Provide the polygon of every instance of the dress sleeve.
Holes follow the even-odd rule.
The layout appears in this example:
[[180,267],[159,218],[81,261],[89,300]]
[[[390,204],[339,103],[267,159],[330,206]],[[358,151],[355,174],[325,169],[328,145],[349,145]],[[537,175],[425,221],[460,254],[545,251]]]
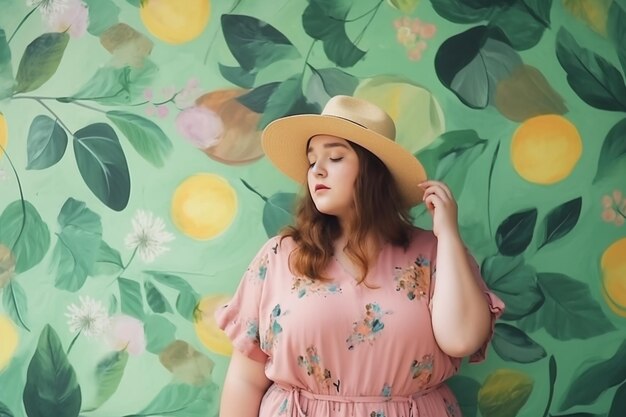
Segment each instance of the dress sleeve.
[[[490,311],[490,331],[488,336],[484,342],[477,351],[470,355],[469,360],[470,363],[480,362],[485,360],[488,346],[493,336],[497,319],[501,316],[505,309],[505,305],[502,300],[489,289],[483,279],[478,265],[474,258],[466,248],[465,252],[477,283],[482,290]],[[431,282],[429,303],[429,307],[432,307],[432,299],[436,278],[436,244],[432,258],[431,267]]]
[[256,255],[245,272],[234,295],[229,302],[216,310],[215,317],[218,327],[223,330],[231,341],[234,348],[253,360],[260,362],[267,362],[268,356],[260,347],[259,312],[267,275],[269,274],[270,258],[273,253],[272,247],[276,244],[275,238],[269,240]]

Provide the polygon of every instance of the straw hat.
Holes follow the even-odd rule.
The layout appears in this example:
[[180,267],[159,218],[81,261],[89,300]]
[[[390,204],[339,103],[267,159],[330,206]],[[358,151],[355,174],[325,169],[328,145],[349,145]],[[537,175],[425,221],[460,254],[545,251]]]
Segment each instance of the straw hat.
[[278,169],[299,183],[306,184],[309,165],[306,154],[306,147],[309,139],[314,136],[324,134],[338,137],[360,145],[378,157],[388,168],[408,206],[416,205],[422,201],[423,190],[417,185],[427,178],[423,165],[408,151],[395,141],[395,126],[393,120],[385,111],[368,101],[348,96],[337,95],[328,101],[321,114],[306,114],[283,117],[272,122],[264,129],[262,136],[262,144],[265,154]]

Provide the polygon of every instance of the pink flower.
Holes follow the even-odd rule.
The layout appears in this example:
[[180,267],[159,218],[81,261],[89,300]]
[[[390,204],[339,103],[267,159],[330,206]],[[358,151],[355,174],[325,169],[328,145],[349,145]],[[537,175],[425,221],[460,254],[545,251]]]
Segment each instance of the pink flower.
[[147,101],[152,101],[153,97],[153,90],[150,88],[146,88],[143,93],[144,99]]
[[137,319],[133,317],[125,315],[119,315],[111,318],[110,325],[107,336],[108,341],[113,348],[120,351],[125,350],[132,355],[140,355],[145,351],[146,343],[144,332],[143,323]]
[[429,39],[433,37],[435,35],[436,31],[436,26],[432,24],[424,24],[420,26],[419,32],[418,32],[421,38],[425,39]]
[[42,17],[50,29],[57,32],[63,32],[67,31],[71,37],[78,38],[82,36],[86,33],[89,21],[89,15],[87,5],[81,0],[67,0],[63,8],[52,9],[47,13],[42,13]]
[[187,83],[187,84],[174,98],[174,103],[180,108],[187,108],[193,106],[195,102],[195,99],[201,94],[199,83],[196,78],[191,78]]
[[159,118],[164,118],[168,116],[169,112],[169,108],[165,105],[160,105],[156,107],[156,113]]
[[182,111],[176,118],[176,127],[180,134],[194,146],[200,149],[205,149],[216,145],[219,141],[224,131],[224,127],[221,118],[215,112],[203,107],[193,106]]
[[422,56],[422,52],[426,49],[427,45],[424,41],[419,41],[409,50],[408,50],[407,54],[410,60],[416,61],[420,60]]
[[615,189],[611,195],[604,195],[602,198],[603,211],[601,216],[604,222],[613,223],[617,226],[623,226],[626,216],[626,200],[621,191]]

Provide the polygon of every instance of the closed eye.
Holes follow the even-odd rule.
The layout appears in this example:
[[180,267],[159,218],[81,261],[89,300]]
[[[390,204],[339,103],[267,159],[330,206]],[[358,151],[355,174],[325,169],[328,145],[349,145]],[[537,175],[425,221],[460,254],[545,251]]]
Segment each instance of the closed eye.
[[337,158],[328,158],[333,162],[337,162],[342,160],[343,158],[344,157],[339,157]]

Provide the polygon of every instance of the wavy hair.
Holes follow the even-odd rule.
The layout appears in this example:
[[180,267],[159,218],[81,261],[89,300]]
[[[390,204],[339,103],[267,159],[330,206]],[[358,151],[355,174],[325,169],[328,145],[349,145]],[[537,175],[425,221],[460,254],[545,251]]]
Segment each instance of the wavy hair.
[[[414,227],[406,204],[390,172],[379,158],[361,146],[347,141],[358,156],[359,170],[354,189],[354,213],[348,226],[348,237],[345,249],[346,254],[359,270],[358,284],[363,282],[369,270],[366,243],[371,236],[407,249]],[[334,254],[334,241],[342,235],[341,226],[336,216],[324,214],[317,209],[305,183],[304,188],[296,209],[295,224],[284,229],[280,232],[281,240],[289,236],[295,241],[297,248],[290,254],[289,261],[290,267],[294,273],[314,279],[329,280],[323,274]]]

